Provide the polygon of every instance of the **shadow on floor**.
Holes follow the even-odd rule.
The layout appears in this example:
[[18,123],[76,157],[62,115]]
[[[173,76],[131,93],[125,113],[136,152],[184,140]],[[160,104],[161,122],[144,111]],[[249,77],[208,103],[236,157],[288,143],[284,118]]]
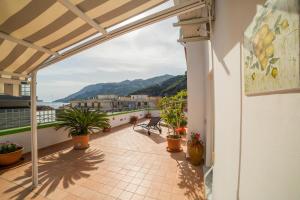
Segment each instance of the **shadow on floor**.
[[[98,169],[97,164],[101,163],[104,159],[104,155],[102,151],[98,149],[90,148],[86,150],[77,150],[69,149],[52,154],[39,159],[39,180],[40,186],[35,191],[36,195],[38,194],[42,194],[46,196],[53,192],[57,187],[67,188],[75,184],[79,180],[83,178],[87,178],[90,176],[90,172]],[[20,185],[16,185],[3,192],[9,194],[10,192],[15,193],[12,197],[10,198],[23,199],[27,196],[32,192],[29,188],[31,181],[31,174],[32,176],[31,166],[25,170],[23,175],[13,180]],[[20,190],[20,186],[24,186],[24,190]],[[14,191],[17,190],[20,191],[16,193]]]
[[143,129],[136,128],[135,130],[134,128],[134,132],[141,134],[148,137],[152,140],[157,144],[163,143],[166,142],[166,138],[160,135],[158,131],[156,132],[158,133],[151,131],[150,137],[148,134],[147,130]]
[[171,153],[171,155],[170,155],[173,159],[177,161],[177,163],[179,170],[179,177],[180,181],[178,184],[179,188],[185,189],[185,195],[191,199],[204,200],[205,198],[203,194],[204,194],[204,185],[203,176],[202,165],[198,166],[194,166],[190,163],[188,161],[186,158],[185,152],[181,152],[177,153]]

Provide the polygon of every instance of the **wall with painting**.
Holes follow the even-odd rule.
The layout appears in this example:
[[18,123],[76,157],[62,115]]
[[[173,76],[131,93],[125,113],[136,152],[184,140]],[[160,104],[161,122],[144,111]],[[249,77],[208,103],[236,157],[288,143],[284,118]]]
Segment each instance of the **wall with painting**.
[[[213,200],[231,200],[235,199],[246,200],[280,200],[284,199],[295,200],[300,199],[300,171],[300,94],[297,89],[299,67],[299,43],[291,45],[291,38],[283,38],[291,36],[290,32],[297,26],[297,22],[288,21],[288,26],[286,20],[294,17],[283,15],[275,27],[279,15],[276,13],[271,17],[269,22],[263,22],[258,29],[269,23],[269,28],[266,32],[274,31],[274,36],[280,40],[271,39],[274,49],[268,49],[269,53],[253,52],[253,60],[254,68],[246,68],[251,66],[248,59],[248,66],[244,66],[247,59],[247,50],[243,44],[249,28],[261,13],[264,5],[268,7],[265,0],[215,0],[216,21],[213,26],[213,35],[211,41],[213,53],[214,82],[215,90],[215,156],[213,186]],[[280,10],[281,13],[297,15],[299,20],[299,13],[293,11],[298,0],[279,0],[293,5]],[[254,80],[262,79],[249,87],[249,81],[253,80],[251,76],[255,71]],[[267,41],[262,47],[265,51],[271,42]],[[275,48],[276,46],[285,45],[286,49]],[[267,2],[275,3],[280,1],[271,0]],[[286,53],[290,48],[295,52]],[[299,36],[299,21],[298,23],[298,38]],[[296,59],[291,55],[298,55]],[[264,36],[265,32],[260,35]]]

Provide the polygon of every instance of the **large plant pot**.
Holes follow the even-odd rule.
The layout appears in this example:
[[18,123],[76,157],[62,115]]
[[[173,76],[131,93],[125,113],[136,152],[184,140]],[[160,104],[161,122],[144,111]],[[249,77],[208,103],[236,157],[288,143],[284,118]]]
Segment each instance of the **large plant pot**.
[[0,154],[0,165],[9,165],[15,163],[20,160],[24,148],[22,146],[22,148],[16,151],[4,154]]
[[194,165],[196,166],[201,164],[202,162],[203,155],[204,151],[203,145],[188,145],[188,151],[190,158],[190,162]]
[[77,150],[87,149],[89,146],[89,135],[83,135],[81,136],[72,136],[73,143],[74,145],[74,149]]
[[167,141],[168,147],[167,145],[167,150],[171,152],[178,152],[182,151],[181,144],[181,137],[175,138],[174,138],[171,136],[167,136]]

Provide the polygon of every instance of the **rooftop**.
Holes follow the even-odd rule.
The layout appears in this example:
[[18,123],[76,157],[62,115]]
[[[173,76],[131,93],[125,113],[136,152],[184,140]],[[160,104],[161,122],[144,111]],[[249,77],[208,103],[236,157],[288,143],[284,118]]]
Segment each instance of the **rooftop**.
[[88,199],[135,200],[140,199],[187,200],[204,199],[203,194],[203,173],[201,167],[195,167],[191,165],[186,161],[184,152],[172,154],[166,151],[166,138],[167,130],[165,127],[161,135],[154,133],[149,137],[146,132],[138,130],[134,131],[130,125],[124,125],[122,127],[115,128],[109,133],[102,133],[91,135],[90,148],[84,151],[76,151],[72,149],[72,143],[68,142],[62,143],[40,150],[39,155],[39,175],[40,185],[33,192],[31,189],[32,184],[30,155],[25,155],[25,160],[14,167],[0,170],[0,195],[2,199],[24,199],[28,198],[43,199]]

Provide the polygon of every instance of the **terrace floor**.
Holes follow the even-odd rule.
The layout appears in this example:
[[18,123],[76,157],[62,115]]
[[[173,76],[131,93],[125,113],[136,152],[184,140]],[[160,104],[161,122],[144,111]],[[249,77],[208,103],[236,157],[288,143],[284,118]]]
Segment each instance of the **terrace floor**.
[[204,199],[204,189],[202,167],[195,167],[189,164],[185,159],[185,153],[170,153],[166,151],[166,139],[167,129],[163,129],[163,133],[160,135],[153,133],[149,138],[145,131],[139,130],[134,131],[131,126],[127,125],[113,129],[110,133],[101,133],[95,134],[91,137],[90,148],[84,151],[73,151],[71,142],[66,142],[40,150],[39,155],[39,178],[40,186],[33,191],[30,189],[31,185],[31,163],[28,161],[29,155],[25,156],[25,161],[10,169],[5,169],[0,171],[0,199],[51,199],[55,200],[66,199],[70,200],[85,199],[92,200],[96,199],[115,200],[137,200],[141,199],[148,200],[152,199],[163,200],[200,200]]

